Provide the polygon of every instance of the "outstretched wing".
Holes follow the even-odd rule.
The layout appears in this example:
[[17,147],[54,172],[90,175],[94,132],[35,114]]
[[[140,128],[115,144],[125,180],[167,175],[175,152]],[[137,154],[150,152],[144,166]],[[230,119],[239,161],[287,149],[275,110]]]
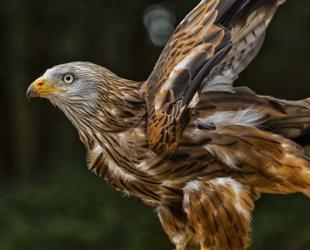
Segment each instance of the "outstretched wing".
[[260,50],[265,39],[266,31],[279,5],[283,4],[287,0],[264,0],[260,7],[251,12],[246,19],[239,19],[233,24],[231,32],[232,42],[232,48],[222,61],[222,62],[215,67],[213,69],[209,76],[204,80],[204,91],[229,91],[233,92],[233,84],[240,74],[254,59]]
[[230,53],[232,46],[242,41],[247,35],[243,33],[254,31],[249,27],[249,31],[241,27],[248,26],[247,22],[255,11],[275,0],[202,0],[198,6],[186,17],[178,27],[166,46],[152,73],[144,86],[145,98],[148,111],[148,116],[147,133],[149,145],[153,150],[159,154],[165,155],[172,151],[178,143],[178,139],[183,129],[191,103],[196,101],[195,95],[202,87],[203,80],[208,78],[209,74],[214,75],[217,70],[220,73],[227,69],[222,65],[232,57]]
[[182,120],[189,104],[203,79],[210,71],[224,56],[230,48],[230,38],[229,33],[225,28],[217,24],[226,11],[233,5],[236,0],[228,0],[224,1],[214,0],[203,0],[182,22],[178,27],[166,46],[145,86],[145,95],[148,112],[148,124],[147,128],[149,145],[153,150],[159,154],[165,154],[172,150],[177,143],[177,139],[182,130]]

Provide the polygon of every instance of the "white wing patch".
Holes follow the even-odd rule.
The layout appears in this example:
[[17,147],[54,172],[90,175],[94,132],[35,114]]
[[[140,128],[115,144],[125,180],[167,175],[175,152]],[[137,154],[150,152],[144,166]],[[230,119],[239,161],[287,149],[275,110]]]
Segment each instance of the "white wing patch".
[[258,110],[256,109],[251,108],[247,109],[238,111],[229,111],[217,112],[213,115],[205,119],[199,119],[198,123],[204,125],[213,124],[218,127],[221,127],[229,125],[236,125],[252,127],[257,127],[264,123],[266,119],[266,115]]

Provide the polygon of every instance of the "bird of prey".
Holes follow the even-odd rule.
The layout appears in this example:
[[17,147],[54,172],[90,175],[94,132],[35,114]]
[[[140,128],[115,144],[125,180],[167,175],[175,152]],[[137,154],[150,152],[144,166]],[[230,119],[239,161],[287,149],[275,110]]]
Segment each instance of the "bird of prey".
[[86,62],[74,62],[53,67],[31,84],[27,92],[28,97],[44,97],[61,109],[76,128],[80,137],[88,152],[88,168],[118,190],[140,198],[145,203],[155,208],[164,229],[177,250],[241,250],[250,247],[251,217],[255,202],[262,193],[287,194],[300,192],[310,197],[310,161],[300,139],[307,135],[310,125],[310,99],[298,101],[289,101],[258,95],[246,87],[234,87],[233,82],[254,58],[262,46],[267,28],[276,10],[285,1],[281,0],[203,0],[182,21],[168,42],[153,71],[146,81],[140,82],[123,79],[103,67]]

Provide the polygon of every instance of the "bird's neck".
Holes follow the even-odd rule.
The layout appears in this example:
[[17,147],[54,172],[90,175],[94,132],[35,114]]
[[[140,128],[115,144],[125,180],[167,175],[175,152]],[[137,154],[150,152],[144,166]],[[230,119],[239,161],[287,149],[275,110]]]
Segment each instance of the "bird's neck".
[[146,112],[144,101],[140,91],[141,83],[130,81],[116,77],[118,78],[113,79],[113,84],[109,84],[109,87],[102,88],[98,87],[96,95],[87,98],[87,100],[66,99],[65,102],[59,98],[54,102],[64,113],[76,128],[80,136],[81,140],[88,150],[92,149],[95,142],[100,140],[102,135],[113,135],[126,132],[129,129],[137,127],[143,122]]

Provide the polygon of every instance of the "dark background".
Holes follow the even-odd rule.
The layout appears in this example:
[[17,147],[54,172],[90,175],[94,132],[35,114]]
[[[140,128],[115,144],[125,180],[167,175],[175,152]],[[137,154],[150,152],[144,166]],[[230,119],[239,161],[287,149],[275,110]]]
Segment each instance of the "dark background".
[[[173,249],[161,228],[154,211],[133,198],[124,197],[88,171],[85,165],[85,152],[74,129],[66,118],[46,101],[38,100],[28,103],[25,98],[25,92],[28,85],[48,68],[56,64],[77,60],[90,61],[107,67],[123,77],[138,80],[146,79],[162,49],[162,45],[174,27],[198,1],[181,0],[167,1],[145,0],[95,0],[91,1],[81,0],[52,1],[32,0],[23,1],[13,0],[1,0],[0,5],[0,250],[93,250],[112,249],[116,250]],[[290,0],[278,13],[270,28],[265,45],[259,56],[238,81],[249,86],[260,94],[266,94],[284,98],[296,99],[310,96],[309,64],[310,54],[310,0]],[[264,196],[258,203],[254,215],[253,250],[265,249],[310,250],[310,201],[300,195],[284,196]]]

